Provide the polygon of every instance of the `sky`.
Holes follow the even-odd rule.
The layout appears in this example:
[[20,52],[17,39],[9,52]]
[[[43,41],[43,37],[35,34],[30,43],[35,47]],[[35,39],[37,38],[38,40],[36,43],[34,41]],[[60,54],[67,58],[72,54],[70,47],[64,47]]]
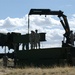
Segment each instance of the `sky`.
[[[28,14],[30,10],[30,9],[34,8],[39,9],[46,9],[57,10],[55,11],[61,10],[63,11],[65,15],[67,15],[68,20],[69,24],[71,30],[75,31],[75,9],[74,11],[75,5],[75,0],[0,0],[0,33],[16,32],[21,32],[19,33],[25,34],[27,33],[28,19]],[[42,16],[31,16],[30,19],[31,20],[30,23],[30,31],[33,30],[38,29],[39,33],[41,32],[45,32],[46,34],[46,40],[47,40],[46,42],[42,42],[42,45],[40,46],[45,47],[61,47],[61,42],[63,38],[64,30],[57,16],[57,19],[56,16],[46,16],[48,17]],[[1,51],[3,50],[0,46]]]

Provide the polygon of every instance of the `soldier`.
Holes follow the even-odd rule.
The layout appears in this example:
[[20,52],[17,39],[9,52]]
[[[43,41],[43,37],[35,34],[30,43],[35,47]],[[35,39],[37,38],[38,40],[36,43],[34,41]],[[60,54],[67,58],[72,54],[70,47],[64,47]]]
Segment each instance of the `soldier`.
[[74,46],[74,35],[72,30],[70,33],[70,41],[73,46]]
[[35,47],[37,50],[38,46],[40,50],[40,36],[37,29],[36,31],[35,29]]
[[30,38],[31,49],[34,49],[35,43],[35,32],[33,31],[31,31]]

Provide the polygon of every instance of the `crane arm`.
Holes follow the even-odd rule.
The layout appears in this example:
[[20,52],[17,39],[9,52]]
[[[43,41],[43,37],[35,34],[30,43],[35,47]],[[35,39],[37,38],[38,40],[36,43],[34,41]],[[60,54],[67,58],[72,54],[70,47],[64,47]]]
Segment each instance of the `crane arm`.
[[[65,31],[65,33],[70,33],[70,28],[67,20],[67,16],[63,15],[60,17],[58,16],[63,27]],[[61,18],[62,16],[63,20]]]
[[[61,10],[57,11],[52,11],[49,9],[31,9],[29,13],[29,15],[57,15],[58,16],[63,27],[65,31],[65,33],[69,33],[70,31],[69,25],[67,20],[67,16],[63,14],[63,12]],[[61,19],[62,16],[63,19]]]
[[52,11],[49,9],[31,9],[29,13],[29,15],[59,15],[57,14],[62,15],[63,13],[61,10],[57,11]]

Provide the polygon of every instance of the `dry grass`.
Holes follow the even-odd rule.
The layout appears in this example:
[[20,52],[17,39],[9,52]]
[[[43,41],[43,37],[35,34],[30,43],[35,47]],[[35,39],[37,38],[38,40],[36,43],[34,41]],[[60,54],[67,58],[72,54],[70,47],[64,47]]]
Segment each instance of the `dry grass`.
[[75,75],[75,67],[69,67],[65,66],[67,67],[57,67],[49,68],[51,67],[45,68],[36,67],[32,67],[18,68],[5,68],[1,67],[0,70],[0,75]]
[[55,67],[31,67],[17,68],[4,68],[2,65],[2,60],[0,60],[0,75],[75,75],[75,67],[73,66],[74,67],[69,66],[61,67],[53,66]]

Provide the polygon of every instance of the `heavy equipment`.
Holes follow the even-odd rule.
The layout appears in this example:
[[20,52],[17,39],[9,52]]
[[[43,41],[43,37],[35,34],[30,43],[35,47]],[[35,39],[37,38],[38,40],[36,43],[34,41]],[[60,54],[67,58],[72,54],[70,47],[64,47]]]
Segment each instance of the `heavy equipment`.
[[[53,11],[49,9],[31,9],[28,15],[28,33],[24,35],[21,35],[21,33],[15,33],[11,32],[13,33],[8,33],[7,35],[3,36],[1,34],[0,39],[1,40],[2,38],[2,37],[6,39],[5,41],[1,41],[0,42],[0,46],[8,46],[9,49],[12,49],[13,47],[14,51],[13,54],[7,56],[10,56],[12,58],[13,56],[14,60],[14,64],[17,65],[22,65],[20,66],[27,65],[50,65],[68,63],[71,65],[75,63],[74,61],[75,57],[75,50],[74,43],[75,37],[74,39],[75,35],[74,36],[73,31],[71,31],[68,23],[67,16],[65,15],[64,14],[61,10],[57,11]],[[64,35],[63,35],[66,40],[63,39],[62,43],[62,47],[54,48],[49,48],[33,49],[29,49],[29,41],[30,43],[29,38],[29,34],[30,36],[29,31],[30,19],[30,15],[57,15],[57,16],[59,19],[65,31]],[[40,42],[42,41],[46,41],[45,34],[47,33],[39,33],[40,35]],[[23,46],[23,49],[21,50],[19,50],[19,46],[22,42]],[[26,46],[26,50],[24,50],[24,43]],[[1,55],[0,55],[1,58],[3,56]]]

